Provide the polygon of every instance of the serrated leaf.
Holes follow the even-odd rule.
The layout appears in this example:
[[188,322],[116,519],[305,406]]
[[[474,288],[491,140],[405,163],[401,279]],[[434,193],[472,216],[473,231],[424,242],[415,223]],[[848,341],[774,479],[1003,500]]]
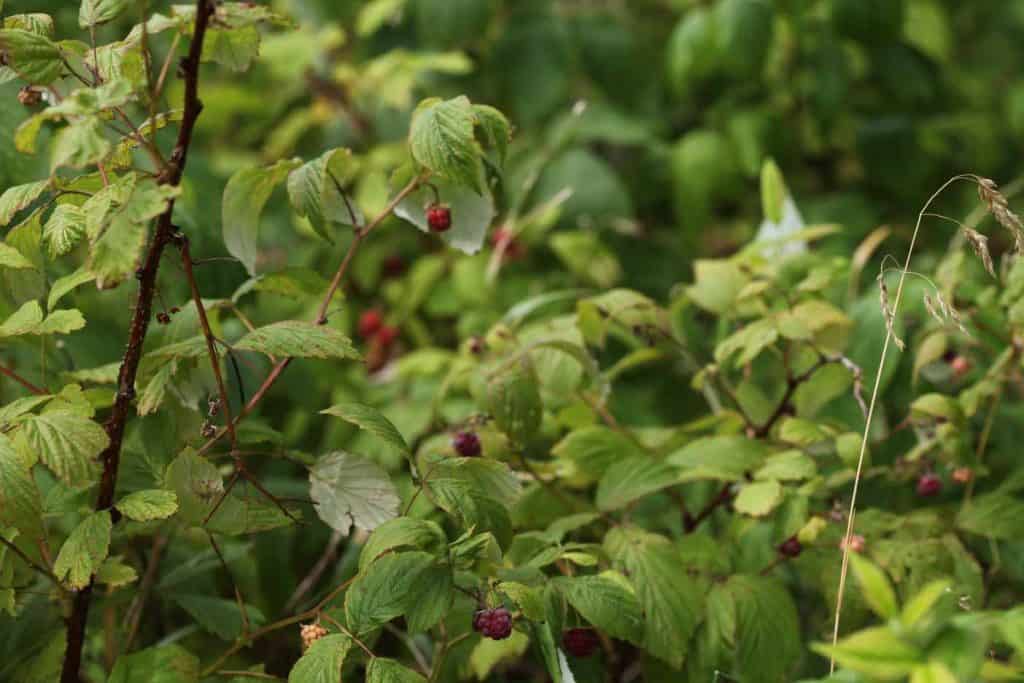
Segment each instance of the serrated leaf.
[[[204,595],[175,594],[172,599],[193,618],[205,630],[227,641],[232,641],[243,633],[243,621],[241,612],[236,601]],[[246,604],[246,616],[252,625],[257,627],[265,621],[263,614],[256,608]]]
[[363,570],[372,562],[386,552],[397,549],[408,548],[430,552],[438,552],[445,548],[447,539],[441,527],[436,522],[408,517],[398,517],[382,524],[375,529],[361,550],[359,560],[359,571]]
[[106,23],[116,18],[128,5],[128,0],[82,0],[78,16],[79,27],[84,29]]
[[323,637],[314,642],[306,652],[297,661],[289,674],[288,683],[339,683],[341,676],[341,670],[346,656],[352,645],[352,641],[348,636],[341,634],[332,634]]
[[350,402],[338,404],[319,412],[338,417],[375,435],[403,453],[410,454],[409,448],[404,439],[395,426],[381,413],[376,409],[364,404]]
[[347,149],[333,149],[291,171],[287,179],[287,190],[291,204],[299,215],[307,217],[317,233],[329,241],[333,240],[328,228],[331,224],[345,225],[357,225],[363,223],[354,202],[347,203],[338,186],[347,183],[354,174],[354,164],[351,151]]
[[409,142],[413,158],[420,164],[441,177],[477,191],[482,192],[480,164],[480,153],[474,138],[475,117],[469,99],[462,96],[451,100],[428,99],[421,103],[414,112],[410,128]]
[[44,225],[42,238],[51,259],[65,254],[70,251],[85,233],[85,216],[80,208],[72,204],[60,204],[52,212]]
[[495,149],[499,164],[504,164],[507,154],[507,150],[512,131],[510,123],[502,112],[490,106],[475,104],[472,109],[487,144]]
[[54,564],[53,571],[57,579],[64,580],[74,589],[79,590],[88,585],[93,574],[97,571],[108,555],[112,524],[109,511],[103,510],[92,513],[79,523],[62,545]]
[[117,213],[92,248],[88,268],[95,275],[98,288],[105,289],[118,284],[133,273],[140,258],[145,244],[147,230],[145,224],[132,221],[125,213]]
[[95,574],[95,582],[115,588],[121,587],[134,582],[139,578],[134,568],[123,563],[121,556],[108,556]]
[[45,36],[28,30],[10,28],[0,30],[0,50],[7,54],[7,66],[21,78],[32,84],[49,85],[60,76],[62,68],[61,54],[58,45]]
[[682,469],[681,480],[714,479],[725,481],[741,481],[746,473],[760,465],[769,449],[761,442],[741,436],[717,436],[699,439],[667,456],[666,462]]
[[813,477],[817,471],[816,465],[813,459],[802,451],[794,449],[769,456],[764,463],[754,474],[754,479],[761,480],[795,481]]
[[47,188],[50,180],[42,180],[34,182],[15,186],[7,188],[0,197],[0,227],[8,224],[18,212],[32,204]]
[[801,656],[800,624],[797,611],[789,592],[777,583],[766,578],[741,575],[733,575],[725,586],[735,608],[735,629],[736,657],[738,678],[755,683],[767,683],[791,679],[787,676]]
[[534,370],[527,357],[523,356],[508,364],[504,364],[494,372],[485,377],[485,405],[498,427],[516,444],[524,444],[533,437],[541,424],[543,408],[539,391],[538,381]]
[[29,269],[34,268],[34,264],[30,261],[15,248],[7,244],[0,242],[0,268],[21,269]]
[[482,638],[474,647],[469,657],[469,666],[479,681],[487,681],[495,668],[501,663],[517,661],[525,654],[530,644],[529,637],[518,631],[513,631],[509,638],[498,641]]
[[822,643],[811,647],[825,656],[832,655],[842,667],[879,679],[900,679],[910,674],[916,667],[924,662],[922,654],[916,647],[902,640],[886,627],[875,627],[859,631],[843,639],[834,647]]
[[235,344],[234,349],[259,352],[278,357],[335,359],[362,359],[349,338],[337,330],[328,326],[298,321],[282,321],[253,330]]
[[112,152],[112,145],[104,135],[100,120],[96,115],[77,120],[62,128],[55,134],[51,147],[51,160],[50,167],[51,173],[65,166],[80,169],[102,162]]
[[250,274],[254,276],[258,250],[259,221],[262,211],[274,188],[284,180],[288,174],[301,163],[297,160],[282,160],[271,166],[267,167],[244,169],[237,172],[229,179],[224,191],[222,206],[223,237],[229,253],[239,259]]
[[415,585],[422,574],[434,566],[437,560],[434,556],[420,552],[401,552],[381,557],[360,573],[345,595],[345,610],[350,627],[357,634],[365,633],[394,618],[407,613],[419,596]]
[[638,645],[643,643],[645,625],[640,604],[635,594],[624,585],[625,579],[613,578],[614,574],[581,576],[569,579],[558,579],[558,587],[564,594],[571,605],[591,624],[615,638],[626,640]]
[[156,489],[133,492],[116,503],[116,507],[122,514],[130,519],[141,522],[167,518],[175,513],[178,508],[177,495],[172,491]]
[[768,480],[745,484],[736,496],[734,503],[734,507],[737,512],[757,517],[764,516],[773,510],[782,501],[782,488],[777,480]]
[[42,501],[39,491],[30,469],[18,454],[9,438],[5,434],[0,434],[0,528],[11,527],[32,538],[38,537],[41,533]]
[[638,456],[618,461],[609,468],[599,483],[596,496],[596,502],[599,509],[608,511],[621,508],[642,497],[680,483],[678,470],[654,458],[645,456]]
[[70,410],[53,410],[39,415],[33,415],[22,419],[21,424],[29,446],[44,464],[67,485],[76,488],[82,488],[94,482],[99,473],[100,467],[96,457],[110,444],[107,433],[101,426],[90,419]]
[[1001,492],[993,492],[976,497],[962,507],[956,519],[957,528],[976,534],[1007,541],[1021,538],[1024,533],[1024,502],[1014,497]]
[[190,683],[195,683],[199,680],[200,660],[176,643],[145,649],[134,653],[118,657],[107,683]]
[[551,451],[555,456],[570,460],[580,474],[592,479],[599,479],[617,460],[643,456],[642,450],[624,434],[602,425],[591,425],[574,430],[564,437]]
[[400,501],[396,491],[386,472],[374,462],[340,451],[322,456],[310,471],[310,494],[315,504],[318,516],[331,527],[347,535],[353,525],[366,530],[371,530],[397,516]]
[[366,683],[426,683],[426,679],[418,673],[391,659],[376,657],[371,661],[367,670]]

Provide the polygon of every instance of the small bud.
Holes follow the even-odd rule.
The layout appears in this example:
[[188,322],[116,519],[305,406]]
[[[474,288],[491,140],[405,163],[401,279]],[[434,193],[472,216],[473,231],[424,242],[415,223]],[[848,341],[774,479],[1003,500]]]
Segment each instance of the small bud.
[[19,101],[23,106],[30,107],[37,105],[42,101],[42,92],[31,86],[25,86],[19,90],[17,97]]
[[300,626],[300,632],[302,643],[302,650],[305,651],[314,643],[328,634],[328,631],[322,626],[313,622],[312,624],[305,624]]
[[957,467],[952,473],[952,479],[959,484],[965,484],[969,482],[973,479],[973,471],[967,467]]
[[166,325],[170,323],[170,316],[165,312],[160,312],[156,314],[156,319],[159,324]]
[[[854,534],[850,536],[848,548],[851,552],[860,553],[864,551],[866,544],[864,537],[859,534]],[[839,548],[844,551],[847,547],[845,538],[840,541]]]

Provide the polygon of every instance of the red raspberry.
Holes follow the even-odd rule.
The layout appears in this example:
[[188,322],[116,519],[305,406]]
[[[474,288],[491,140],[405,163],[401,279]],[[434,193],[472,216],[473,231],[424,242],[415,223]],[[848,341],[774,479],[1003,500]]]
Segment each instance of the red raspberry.
[[438,233],[444,232],[450,229],[452,221],[450,208],[445,205],[439,204],[433,204],[427,207],[426,213],[427,221],[431,231]]
[[513,260],[520,258],[523,254],[524,250],[520,242],[507,230],[503,228],[498,228],[493,233],[491,237],[492,244],[497,246],[505,242],[503,255],[505,259]]
[[385,277],[400,277],[406,270],[406,264],[404,259],[398,255],[392,255],[383,260],[382,267],[382,272]]
[[495,640],[502,640],[508,638],[512,631],[512,618],[507,609],[503,607],[478,610],[473,616],[473,629],[485,637]]
[[382,325],[376,333],[376,341],[384,348],[390,347],[398,337],[399,331],[397,327],[386,325]]
[[967,374],[971,368],[971,362],[965,357],[961,355],[957,355],[949,363],[955,378],[960,378]]
[[916,490],[918,495],[922,497],[932,497],[937,495],[941,492],[943,485],[941,478],[937,475],[929,472],[922,475],[918,480]]
[[479,438],[474,432],[468,431],[462,431],[455,434],[452,440],[452,445],[457,454],[463,457],[473,457],[480,456],[482,451],[481,443]]
[[794,558],[799,556],[802,551],[802,545],[796,536],[792,536],[778,546],[778,550],[780,554],[788,558]]
[[591,656],[595,651],[599,645],[599,639],[593,629],[585,628],[575,628],[565,631],[562,638],[562,643],[563,649],[571,655],[578,658],[585,658]]
[[358,331],[360,336],[366,339],[374,336],[381,329],[383,322],[380,312],[376,309],[369,309],[360,316],[358,323]]

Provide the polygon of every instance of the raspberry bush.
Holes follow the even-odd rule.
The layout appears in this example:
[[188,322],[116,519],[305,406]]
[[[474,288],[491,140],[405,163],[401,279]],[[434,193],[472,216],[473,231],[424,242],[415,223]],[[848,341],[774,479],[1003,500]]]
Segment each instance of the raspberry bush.
[[312,0],[164,2],[0,0],[0,680],[18,683],[394,682],[523,681],[587,682],[1002,681],[1024,678],[1024,471],[1018,458],[1024,347],[1024,225],[1017,213],[1024,100],[1023,12],[1017,4],[920,0],[646,0],[624,3],[535,0]]

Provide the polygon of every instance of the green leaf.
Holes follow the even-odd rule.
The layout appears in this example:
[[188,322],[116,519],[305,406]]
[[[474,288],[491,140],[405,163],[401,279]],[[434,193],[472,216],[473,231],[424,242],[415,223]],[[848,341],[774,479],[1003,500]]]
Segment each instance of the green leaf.
[[248,69],[253,61],[259,55],[260,39],[259,29],[251,24],[246,26],[232,26],[224,28],[213,28],[207,32],[207,40],[200,58],[204,63],[213,62],[227,67],[235,71],[244,71]]
[[[173,600],[193,618],[202,628],[226,641],[233,641],[243,633],[244,623],[237,601],[202,595],[191,595],[174,593]],[[246,617],[252,626],[257,627],[266,621],[261,611],[250,605],[246,605]]]
[[549,246],[568,268],[575,275],[589,284],[605,289],[613,287],[622,277],[622,269],[615,253],[604,244],[595,232],[586,230],[561,231],[553,235],[549,241]]
[[62,167],[68,166],[80,169],[102,162],[112,152],[112,145],[104,135],[100,119],[96,116],[90,116],[73,122],[61,129],[55,134],[51,149],[51,160],[50,167],[51,173]]
[[108,22],[116,18],[128,5],[128,0],[82,0],[79,11],[79,27],[84,29]]
[[512,131],[511,126],[504,114],[498,110],[487,105],[474,104],[473,111],[486,143],[496,151],[499,164],[504,164],[506,159],[508,144],[511,139]]
[[642,497],[679,483],[679,474],[677,470],[662,462],[646,456],[638,456],[618,461],[612,465],[602,478],[597,489],[596,502],[599,509],[606,511],[619,509]]
[[817,472],[816,464],[812,458],[800,450],[794,449],[769,456],[761,467],[754,473],[754,478],[760,480],[797,481],[814,477]]
[[743,681],[753,683],[772,683],[789,679],[788,675],[801,656],[800,624],[796,608],[788,591],[776,582],[765,578],[740,575],[733,575],[725,586],[735,606],[736,624],[736,677]]
[[422,574],[434,566],[437,561],[431,554],[413,551],[385,555],[374,562],[361,572],[349,588],[345,598],[345,610],[350,627],[357,634],[364,633],[410,611],[418,597],[416,584]]
[[96,480],[100,470],[97,457],[109,444],[107,433],[100,425],[78,413],[67,410],[53,410],[39,415],[33,415],[23,419],[21,423],[29,446],[38,458],[67,485],[77,488],[83,488]]
[[994,492],[976,497],[961,508],[956,520],[957,528],[980,535],[1003,540],[1015,540],[1024,535],[1024,502],[1004,493]]
[[346,656],[352,645],[352,641],[348,636],[341,634],[332,634],[323,637],[314,642],[296,663],[289,674],[288,683],[339,683],[341,676],[341,670]]
[[134,568],[123,563],[121,556],[108,556],[95,574],[95,582],[116,588],[131,584],[138,579],[138,575]]
[[825,644],[816,644],[811,648],[826,656],[832,655],[841,666],[873,678],[888,680],[902,678],[908,675],[919,665],[924,663],[922,653],[914,646],[902,640],[890,629],[883,627],[874,627],[857,632],[841,640],[835,647]]
[[530,644],[530,640],[528,636],[518,631],[513,631],[509,637],[499,641],[483,638],[475,645],[469,657],[469,667],[479,681],[493,680],[490,677],[495,668],[504,662],[514,662],[520,660],[526,653]]
[[347,535],[353,525],[366,530],[371,530],[397,516],[400,499],[386,472],[372,461],[340,451],[336,451],[320,458],[310,473],[310,494],[315,504],[318,516],[331,527]]
[[667,462],[682,469],[681,480],[714,479],[725,481],[741,481],[746,473],[760,466],[769,449],[761,442],[741,436],[715,436],[696,440],[668,456]]
[[259,352],[280,358],[361,359],[361,356],[348,337],[332,327],[299,321],[282,321],[253,330],[235,344],[235,349]]
[[122,514],[130,519],[141,522],[167,518],[175,513],[178,508],[177,496],[171,491],[156,489],[133,492],[119,501],[116,506]]
[[85,215],[80,208],[72,204],[60,204],[52,212],[44,225],[42,237],[44,244],[51,259],[68,253],[85,233],[86,226]]
[[571,605],[591,624],[615,638],[626,640],[638,645],[643,643],[645,626],[641,605],[623,577],[612,572],[607,572],[600,575],[592,575],[557,579],[557,586],[564,594]]
[[494,419],[496,426],[502,431],[516,444],[523,444],[530,440],[540,427],[542,416],[542,407],[538,384],[534,370],[527,357],[523,356],[515,360],[510,364],[505,364],[484,378],[485,384],[485,405]]
[[361,428],[375,435],[403,453],[410,454],[410,450],[404,439],[395,426],[382,414],[374,408],[361,403],[341,403],[319,412],[340,418]]
[[54,573],[58,579],[65,580],[74,590],[79,590],[88,585],[92,576],[99,568],[108,555],[112,524],[109,511],[101,510],[90,514],[72,531],[60,549],[53,568]]
[[[449,246],[467,254],[477,254],[484,246],[487,234],[496,214],[494,198],[488,189],[477,190],[443,178],[433,178],[431,182],[441,202],[451,210],[452,224],[451,229],[439,234],[440,239]],[[416,226],[421,232],[434,236],[438,235],[430,229],[426,219],[426,207],[435,202],[434,192],[430,187],[424,186],[406,196],[395,208],[396,216]]]
[[177,644],[171,644],[146,649],[130,654],[118,657],[107,683],[196,683],[199,679],[200,664],[199,659]]
[[15,450],[14,446],[6,435],[0,433],[0,528],[12,527],[33,539],[41,535],[42,502],[39,490],[30,470]]
[[855,575],[861,588],[861,592],[870,607],[876,614],[884,619],[890,619],[898,613],[898,607],[896,595],[888,578],[883,571],[869,560],[856,553],[850,553],[850,561]]
[[359,558],[359,571],[363,570],[371,563],[386,552],[403,548],[409,548],[434,553],[438,553],[446,548],[447,539],[441,527],[436,522],[408,517],[398,517],[382,524],[375,529],[361,550]]
[[646,621],[643,644],[647,651],[676,668],[681,667],[686,656],[689,643],[701,618],[704,599],[704,588],[698,580],[680,568],[682,557],[675,545],[661,541],[629,543],[621,556],[636,590]]
[[239,259],[250,274],[254,276],[258,252],[259,221],[263,208],[275,187],[285,179],[288,173],[300,165],[300,160],[282,160],[269,167],[245,169],[236,172],[229,180],[224,191],[222,207],[223,238],[229,253]]
[[695,284],[686,289],[687,296],[703,309],[721,315],[727,315],[734,305],[739,294],[749,279],[734,262],[725,260],[698,260],[694,262]]
[[318,234],[331,242],[331,236],[328,225],[352,225],[362,223],[354,203],[348,202],[339,190],[338,185],[344,186],[354,175],[355,167],[351,150],[338,148],[328,151],[316,159],[306,163],[290,172],[287,179],[287,190],[291,204],[299,215],[307,217]]
[[426,679],[418,673],[407,668],[395,660],[377,657],[371,660],[367,671],[366,683],[426,683]]
[[0,226],[8,225],[17,213],[31,204],[48,188],[49,180],[43,180],[15,186],[7,188],[0,197]]
[[599,479],[616,462],[621,459],[629,459],[643,456],[642,449],[624,434],[602,425],[591,425],[572,431],[553,447],[552,452],[556,457],[570,460],[575,467],[576,472],[590,479]]
[[946,579],[939,579],[929,583],[919,590],[914,596],[907,600],[900,615],[901,622],[910,628],[926,617],[931,610],[942,597],[952,593],[952,582]]
[[764,216],[766,220],[776,223],[781,223],[783,216],[783,205],[788,193],[781,171],[773,159],[769,159],[764,162],[761,171],[761,196]]
[[777,480],[768,480],[745,484],[736,496],[734,503],[734,507],[737,512],[757,517],[765,516],[774,509],[782,500],[782,488]]
[[15,248],[5,243],[0,243],[0,268],[23,269],[30,269],[35,267],[33,263],[26,258],[22,253]]
[[12,28],[0,30],[0,51],[7,53],[7,66],[15,72],[19,77],[32,84],[49,85],[60,76],[62,69],[61,55],[58,46],[44,35],[25,30]]
[[476,121],[469,99],[462,96],[445,102],[435,98],[423,101],[414,112],[410,128],[409,142],[413,158],[420,164],[439,176],[479,192],[483,190],[480,180],[480,151],[474,139],[474,125]]

